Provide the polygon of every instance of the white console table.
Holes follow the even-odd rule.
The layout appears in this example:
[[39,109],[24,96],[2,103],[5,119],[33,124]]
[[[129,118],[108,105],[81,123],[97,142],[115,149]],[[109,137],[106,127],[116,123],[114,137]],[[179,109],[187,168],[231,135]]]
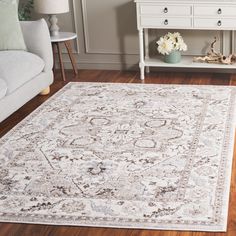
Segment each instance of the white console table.
[[[235,65],[222,65],[202,63],[195,63],[192,56],[183,56],[182,61],[176,64],[169,64],[164,62],[159,58],[149,58],[149,50],[148,29],[178,29],[201,30],[232,30],[232,42],[234,42],[234,30],[236,30],[236,0],[161,0],[135,0],[137,12],[137,24],[139,32],[140,58],[139,66],[140,66],[141,79],[145,80],[145,67],[147,72],[149,72],[149,67],[171,67],[194,68],[209,68],[236,69]],[[233,52],[234,44],[232,46],[232,54]]]

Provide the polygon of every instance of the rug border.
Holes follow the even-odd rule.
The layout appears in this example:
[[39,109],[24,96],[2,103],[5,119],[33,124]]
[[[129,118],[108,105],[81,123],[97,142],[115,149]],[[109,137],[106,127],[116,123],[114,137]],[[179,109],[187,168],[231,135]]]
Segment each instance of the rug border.
[[236,96],[234,91],[234,97],[233,95],[234,100],[232,102],[231,106],[232,110],[230,116],[231,114],[231,119],[232,119],[229,126],[230,131],[229,134],[230,140],[228,145],[230,149],[229,150],[227,155],[228,157],[227,162],[225,168],[230,170],[226,173],[224,184],[225,184],[225,193],[222,200],[224,204],[221,206],[225,206],[222,210],[222,216],[224,217],[222,226],[224,230],[223,232],[227,232],[228,225],[229,211],[230,200],[231,192],[232,175],[234,158],[234,153],[235,145],[234,147],[236,135],[235,124],[236,126],[236,100],[235,102]]
[[[173,231],[194,232],[212,232],[212,233],[216,232],[223,233],[228,231],[223,227],[217,227],[213,230],[214,229],[209,229],[210,227],[209,226],[201,227],[191,227],[181,224],[178,228],[178,225],[173,225],[173,227],[169,226],[170,225],[161,227],[157,226],[158,227],[142,226],[129,226],[123,225],[123,226],[112,224],[108,225],[104,223],[102,224],[104,225],[93,224],[73,223],[52,223],[45,221],[46,222],[40,221],[35,222],[33,221],[26,221],[22,222],[15,220],[9,220],[5,219],[7,220],[0,220],[0,223],[24,224],[26,225],[30,224],[31,225],[43,225],[48,226],[46,225],[55,226],[62,226],[85,227],[102,228],[123,229],[127,229],[148,230]],[[186,227],[183,230],[182,227]],[[131,223],[134,225],[134,222]]]

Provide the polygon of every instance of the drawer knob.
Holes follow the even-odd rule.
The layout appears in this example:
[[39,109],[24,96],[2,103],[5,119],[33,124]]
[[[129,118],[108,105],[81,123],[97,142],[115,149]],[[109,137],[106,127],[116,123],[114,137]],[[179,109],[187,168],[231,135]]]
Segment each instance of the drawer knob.
[[169,23],[167,19],[164,21],[164,25],[168,25],[168,23]]
[[222,21],[220,19],[217,24],[219,26],[223,25],[222,24]]
[[168,8],[166,6],[164,9],[164,13],[168,13]]
[[222,14],[222,9],[220,7],[218,10],[218,14]]

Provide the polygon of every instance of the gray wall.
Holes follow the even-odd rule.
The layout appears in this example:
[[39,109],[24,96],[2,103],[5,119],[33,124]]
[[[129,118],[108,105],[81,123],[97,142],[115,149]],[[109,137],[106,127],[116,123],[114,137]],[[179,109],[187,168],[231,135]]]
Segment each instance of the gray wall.
[[[79,68],[100,69],[136,69],[138,61],[138,34],[136,24],[136,11],[134,2],[131,0],[71,0],[71,13],[59,15],[59,22],[60,26],[63,31],[76,31],[78,34],[78,40],[75,44],[75,52],[79,66]],[[181,31],[189,49],[185,54],[192,55],[196,55],[205,54],[211,42],[215,36],[219,37],[221,41],[218,45],[218,49],[227,54],[231,50],[230,32],[202,31]],[[156,47],[155,40],[166,32],[164,31],[150,30],[150,43],[151,53],[156,55]],[[70,68],[69,59],[65,52],[64,57],[66,67]]]

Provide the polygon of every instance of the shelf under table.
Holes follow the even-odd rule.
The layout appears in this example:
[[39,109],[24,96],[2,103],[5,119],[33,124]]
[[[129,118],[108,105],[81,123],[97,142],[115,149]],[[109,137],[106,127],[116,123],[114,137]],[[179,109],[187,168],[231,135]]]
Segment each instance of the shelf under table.
[[209,63],[205,63],[193,62],[193,56],[182,56],[181,62],[174,64],[167,63],[163,61],[163,57],[157,57],[153,58],[145,59],[145,66],[154,67],[167,67],[184,68],[206,68],[225,69],[236,69],[236,64],[230,65],[217,64]]

